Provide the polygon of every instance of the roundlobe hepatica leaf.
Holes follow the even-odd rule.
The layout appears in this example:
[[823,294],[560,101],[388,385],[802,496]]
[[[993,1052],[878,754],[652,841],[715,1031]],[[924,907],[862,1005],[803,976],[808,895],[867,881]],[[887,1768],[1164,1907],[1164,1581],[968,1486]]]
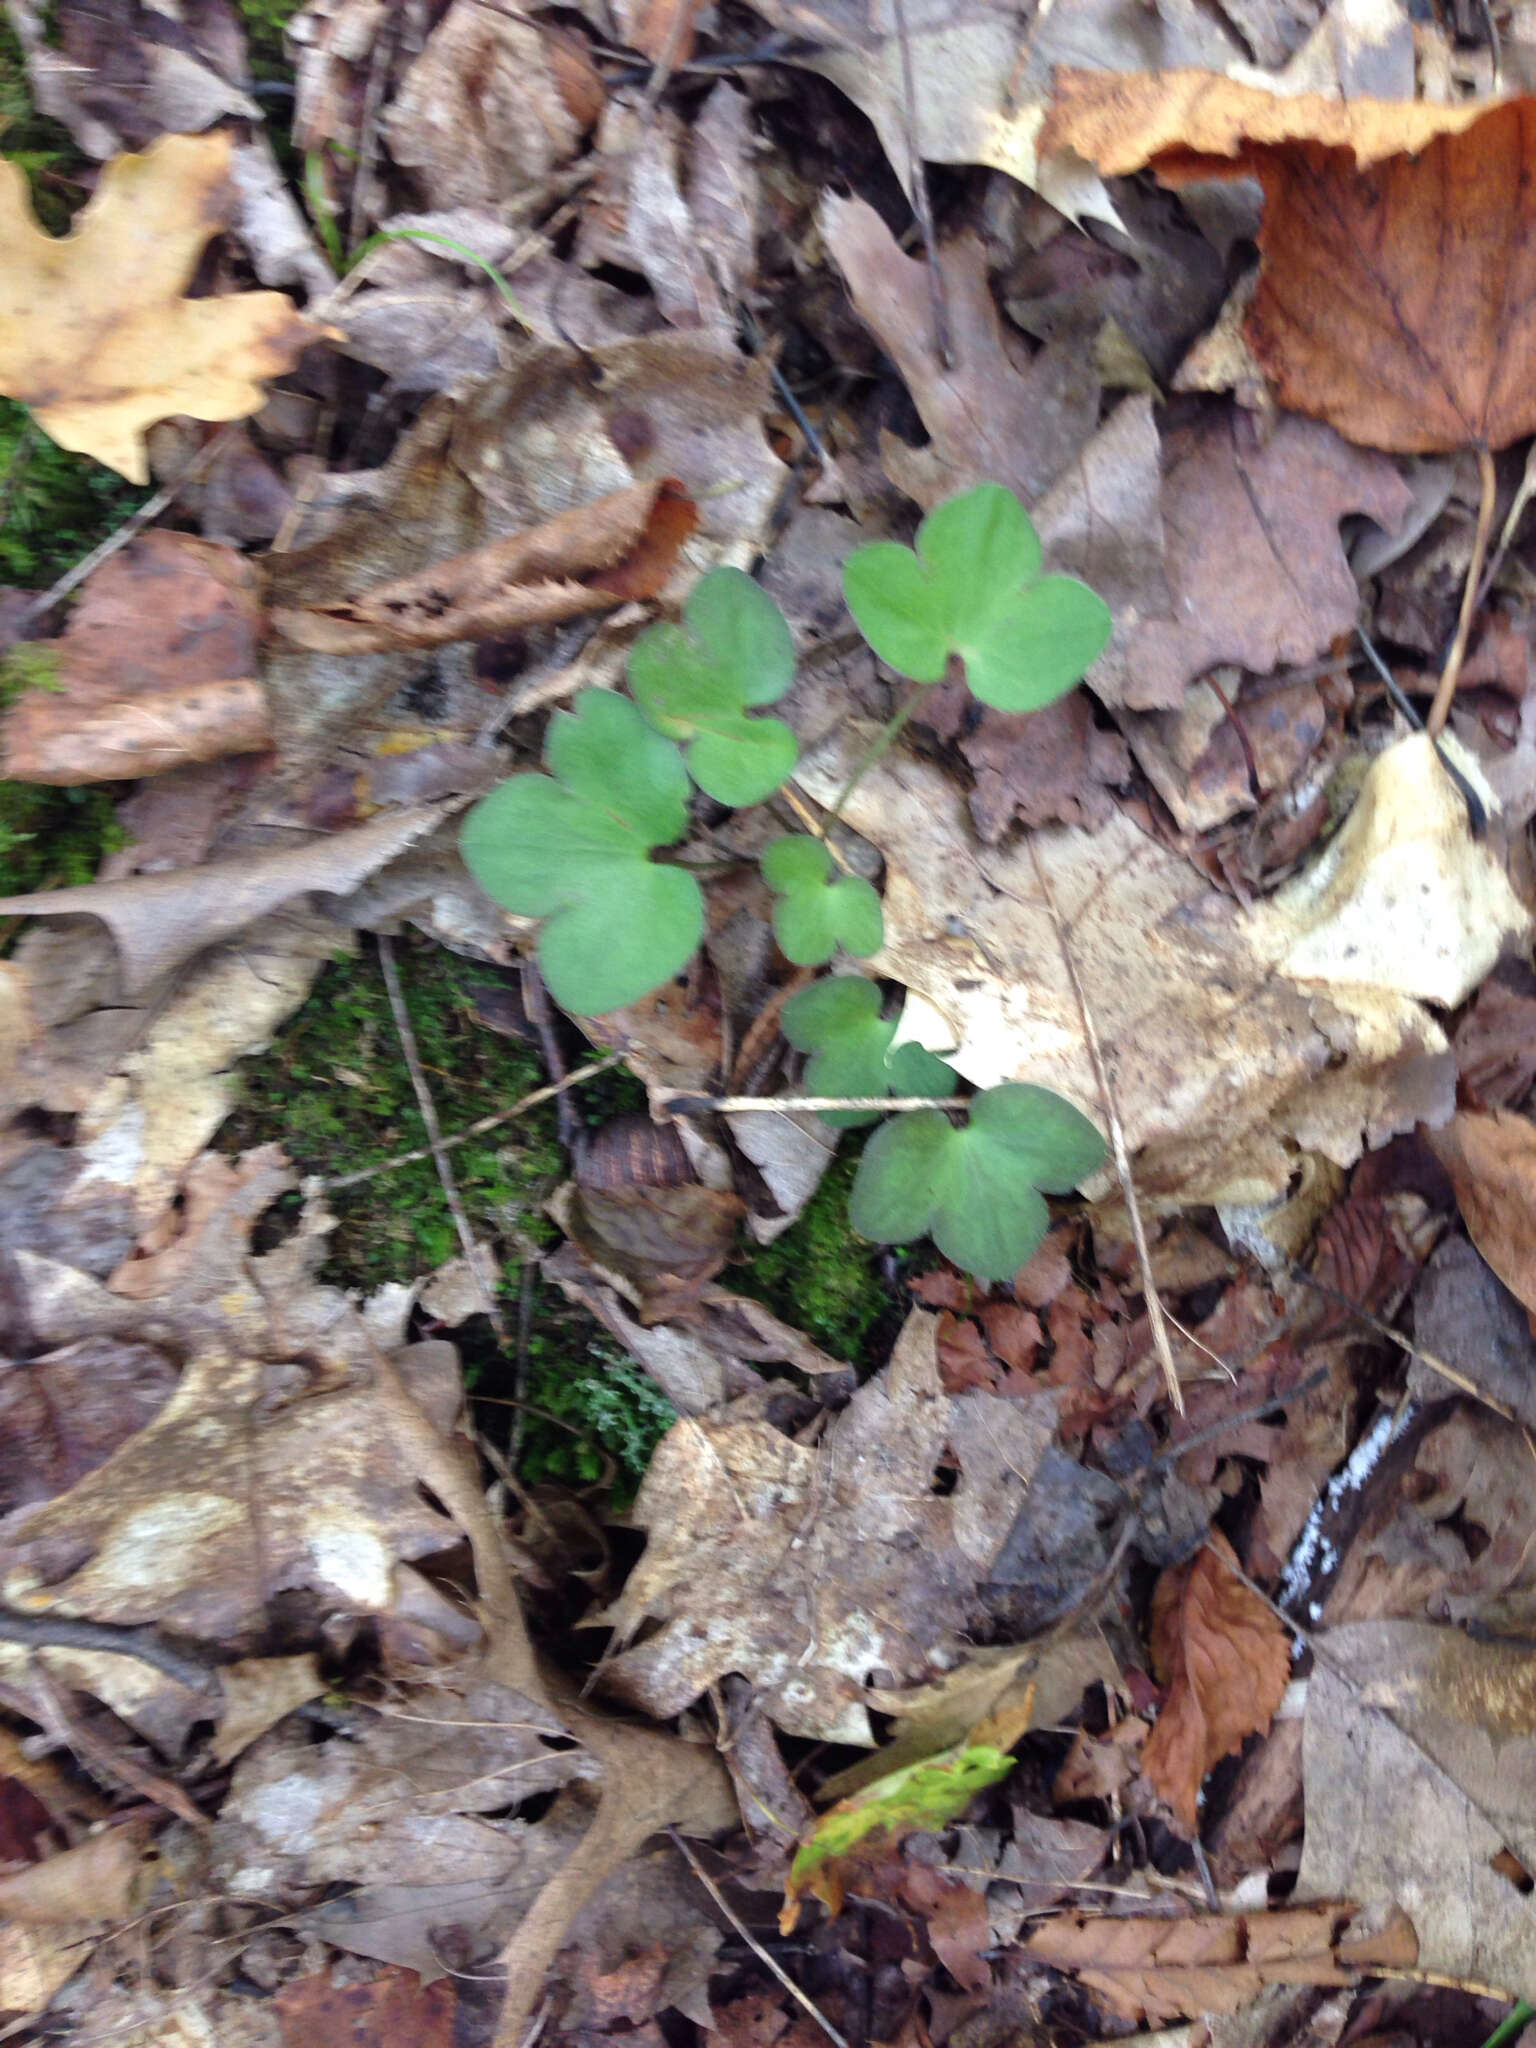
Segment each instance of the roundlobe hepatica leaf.
[[1039,1191],[1064,1192],[1074,1187],[1103,1161],[1105,1147],[1093,1124],[1070,1104],[1047,1089],[1010,1082],[978,1094],[969,1105],[969,1124],[957,1130],[941,1110],[914,1111],[891,1119],[871,1140],[862,1157],[850,1196],[849,1217],[856,1231],[880,1243],[906,1242],[927,1234],[954,1264],[985,1280],[1010,1279],[1042,1240],[1050,1218]]
[[654,864],[649,852],[680,839],[687,830],[689,779],[678,748],[648,726],[632,703],[609,692],[591,689],[578,694],[573,711],[552,715],[544,753],[550,773],[512,776],[473,808],[462,827],[461,847],[470,870],[490,895],[513,912],[546,920],[537,945],[539,962],[550,991],[562,1008],[580,1015],[598,1014],[633,1002],[677,973],[700,943],[705,919],[699,883],[682,868]]
[[962,658],[970,690],[982,702],[1010,713],[1038,709],[1072,688],[1106,647],[1112,619],[1102,599],[1077,578],[1042,574],[1042,552],[1034,527],[1015,496],[1000,485],[982,484],[939,506],[921,522],[914,550],[884,541],[850,554],[844,570],[845,597],[859,627],[877,656],[920,683],[940,681],[952,654]]
[[789,835],[769,843],[761,856],[761,871],[776,894],[772,917],[775,937],[786,958],[798,965],[817,965],[829,961],[840,944],[850,955],[865,957],[878,951],[883,941],[883,919],[878,894],[869,882],[851,874],[832,880],[833,860],[824,842],[808,835]]
[[[947,1096],[955,1091],[956,1075],[946,1062],[912,1042],[891,1050],[897,1019],[883,1019],[877,985],[856,974],[823,979],[802,991],[785,1005],[781,1021],[784,1035],[795,1048],[811,1054],[804,1076],[806,1092],[819,1095],[865,1097],[886,1095]],[[879,1112],[821,1112],[825,1123],[840,1128],[872,1123]]]
[[789,630],[778,607],[750,577],[735,568],[718,568],[702,578],[684,605],[682,627],[666,622],[652,626],[635,642],[628,668],[631,690],[655,729],[686,746],[689,771],[701,789],[721,802],[740,807],[762,801],[782,784],[795,765],[799,749],[792,730],[780,720],[749,717],[747,709],[776,701],[794,680],[794,650]]

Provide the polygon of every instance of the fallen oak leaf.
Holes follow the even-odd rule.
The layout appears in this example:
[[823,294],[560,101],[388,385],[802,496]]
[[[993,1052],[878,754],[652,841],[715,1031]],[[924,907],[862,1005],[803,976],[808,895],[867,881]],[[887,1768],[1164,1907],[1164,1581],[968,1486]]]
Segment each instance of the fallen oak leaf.
[[91,455],[137,484],[149,481],[144,430],[175,413],[215,422],[249,416],[265,402],[263,380],[289,370],[307,346],[335,332],[305,319],[282,293],[256,292],[194,300],[183,297],[206,243],[233,215],[237,197],[231,178],[232,139],[227,132],[166,136],[143,154],[113,159],[67,237],[55,238],[40,229],[31,212],[24,171],[12,161],[0,166],[0,392],[27,405],[38,424],[66,449]]
[[446,813],[444,806],[420,806],[382,816],[351,830],[290,847],[189,868],[0,899],[0,915],[94,916],[108,925],[121,953],[124,992],[138,993],[193,956],[241,930],[293,898],[313,891],[345,896],[434,827]]
[[1142,1771],[1191,1837],[1199,1833],[1198,1794],[1205,1775],[1217,1761],[1240,1748],[1248,1736],[1266,1729],[1283,1696],[1290,1673],[1289,1640],[1282,1622],[1235,1575],[1236,1556],[1219,1532],[1213,1532],[1191,1564],[1163,1574],[1154,1593],[1151,1638],[1154,1668],[1171,1690],[1143,1753]]
[[500,538],[425,571],[391,580],[347,601],[308,608],[279,605],[272,611],[272,625],[291,643],[318,652],[348,654],[441,646],[457,640],[482,639],[657,595],[672,574],[680,547],[697,525],[696,509],[679,484],[667,479],[625,488],[563,513],[532,529]]
[[1326,420],[1354,442],[1400,453],[1503,447],[1536,428],[1536,389],[1527,372],[1536,333],[1536,177],[1536,100],[1527,97],[1488,107],[1274,96],[1206,73],[1177,72],[1129,80],[1063,69],[1045,132],[1049,146],[1082,154],[1102,169],[1133,170],[1150,161],[1167,184],[1214,176],[1256,176],[1265,193],[1259,281],[1244,331],[1284,406]]

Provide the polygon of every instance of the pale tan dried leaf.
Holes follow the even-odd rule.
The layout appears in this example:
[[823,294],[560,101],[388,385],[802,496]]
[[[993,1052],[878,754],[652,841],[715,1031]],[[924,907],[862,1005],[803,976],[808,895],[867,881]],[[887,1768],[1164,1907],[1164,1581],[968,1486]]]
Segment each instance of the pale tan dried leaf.
[[309,1653],[289,1657],[244,1659],[219,1667],[218,1680],[224,1704],[209,1751],[218,1764],[226,1765],[298,1707],[322,1693],[327,1687],[316,1656]]
[[0,914],[99,917],[109,928],[120,949],[125,989],[138,993],[200,951],[249,926],[294,897],[314,892],[344,896],[431,829],[443,814],[441,807],[422,806],[383,816],[351,830],[296,846],[175,872],[141,875],[115,882],[85,884],[51,892],[0,899]]
[[142,155],[114,159],[68,236],[57,239],[40,230],[30,212],[25,175],[13,162],[0,166],[0,249],[5,283],[0,292],[0,390],[28,405],[40,425],[63,447],[93,455],[136,483],[149,480],[143,434],[153,422],[179,413],[210,421],[240,418],[257,411],[266,398],[261,382],[292,367],[303,349],[329,332],[304,319],[282,294],[262,292],[198,300],[183,297],[206,241],[232,217],[231,137],[219,133],[167,136]]
[[1168,1698],[1142,1754],[1142,1773],[1172,1809],[1187,1834],[1198,1833],[1198,1795],[1204,1777],[1216,1762],[1239,1749],[1251,1734],[1265,1731],[1285,1692],[1290,1672],[1290,1637],[1281,1621],[1229,1568],[1237,1562],[1226,1539],[1214,1530],[1192,1564],[1162,1575],[1154,1595],[1152,1638],[1153,1665],[1169,1688]]
[[81,1920],[103,1922],[127,1919],[142,1908],[155,1884],[155,1873],[145,1862],[143,1852],[149,1829],[142,1821],[104,1829],[68,1849],[0,1877],[0,1917],[13,1924],[31,1928],[66,1927]]
[[1487,1114],[1459,1112],[1444,1129],[1430,1134],[1431,1144],[1451,1178],[1464,1222],[1476,1247],[1491,1268],[1532,1314],[1536,1314],[1536,1124],[1511,1109],[1498,1109]]
[[470,553],[364,591],[351,601],[302,610],[276,605],[271,622],[291,642],[318,652],[351,654],[445,645],[456,640],[485,638],[656,595],[671,575],[679,548],[696,523],[693,505],[679,489],[663,481],[617,491],[556,517],[536,529],[489,542]]

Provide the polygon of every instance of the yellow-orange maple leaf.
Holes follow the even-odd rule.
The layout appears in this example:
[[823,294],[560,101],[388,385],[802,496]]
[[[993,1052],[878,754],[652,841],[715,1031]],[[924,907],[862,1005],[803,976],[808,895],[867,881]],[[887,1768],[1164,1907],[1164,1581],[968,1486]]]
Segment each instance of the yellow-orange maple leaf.
[[290,368],[304,347],[328,331],[303,318],[284,294],[264,291],[190,300],[182,296],[208,240],[229,221],[233,201],[228,134],[166,136],[144,153],[114,159],[68,235],[55,239],[40,228],[31,210],[25,177],[16,164],[0,161],[0,392],[25,404],[52,439],[70,450],[90,454],[136,483],[148,481],[145,429],[173,414],[220,422],[250,415],[265,401],[260,381]]

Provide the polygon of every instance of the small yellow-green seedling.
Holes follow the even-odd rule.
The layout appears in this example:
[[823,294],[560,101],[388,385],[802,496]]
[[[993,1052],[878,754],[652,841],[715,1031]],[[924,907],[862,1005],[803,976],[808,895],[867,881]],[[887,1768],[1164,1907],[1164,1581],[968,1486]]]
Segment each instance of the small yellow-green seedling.
[[688,770],[700,788],[720,802],[738,807],[760,802],[776,791],[795,767],[799,749],[792,730],[780,720],[748,716],[750,710],[777,701],[789,688],[794,676],[794,647],[788,627],[776,603],[745,572],[719,567],[701,579],[684,605],[682,626],[660,621],[640,635],[629,658],[628,679],[637,704],[657,730],[686,747]]
[[834,879],[832,857],[824,841],[807,835],[787,835],[768,844],[760,859],[761,872],[777,896],[771,912],[775,936],[782,953],[797,966],[829,963],[840,945],[851,956],[866,957],[877,952],[883,942],[883,917],[878,893],[867,880],[849,874]]
[[1011,1279],[1044,1238],[1050,1217],[1040,1191],[1064,1193],[1076,1188],[1105,1158],[1104,1142],[1090,1121],[1060,1095],[1030,1084],[1005,1083],[980,1093],[967,1103],[968,1122],[958,1128],[941,1109],[918,1110],[895,1116],[872,1137],[861,1159],[850,1196],[849,1217],[856,1231],[879,1243],[903,1243],[929,1235],[948,1259],[980,1279],[996,1282]]
[[960,657],[971,693],[991,707],[1013,713],[1038,710],[1076,685],[1108,643],[1112,618],[1103,600],[1078,578],[1044,574],[1041,544],[1033,525],[1014,493],[997,484],[981,484],[936,507],[920,524],[914,550],[889,541],[875,543],[851,553],[843,570],[846,601],[863,635],[878,656],[898,672],[926,685],[942,680],[952,656]]
[[[930,1097],[951,1096],[958,1085],[956,1073],[942,1059],[913,1042],[892,1046],[898,1019],[882,1017],[880,992],[876,984],[854,973],[822,980],[799,992],[784,1007],[780,1025],[789,1044],[810,1055],[803,1078],[808,1093],[837,1097],[878,1097],[887,1094]],[[834,1128],[856,1127],[875,1121],[879,1112],[822,1112],[825,1121]]]
[[683,838],[688,824],[689,777],[678,747],[648,726],[632,702],[604,690],[579,692],[572,711],[552,714],[545,743],[548,773],[517,774],[489,793],[467,814],[460,843],[470,871],[494,899],[516,913],[545,920],[538,941],[538,961],[554,1001],[576,1015],[596,1015],[632,1003],[679,972],[700,943],[705,925],[699,882],[682,867],[654,863],[650,854]]

